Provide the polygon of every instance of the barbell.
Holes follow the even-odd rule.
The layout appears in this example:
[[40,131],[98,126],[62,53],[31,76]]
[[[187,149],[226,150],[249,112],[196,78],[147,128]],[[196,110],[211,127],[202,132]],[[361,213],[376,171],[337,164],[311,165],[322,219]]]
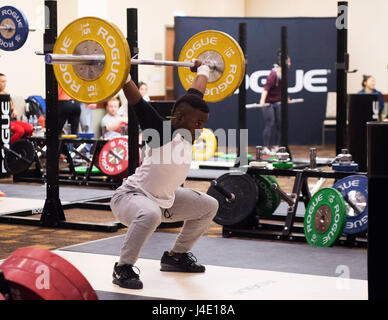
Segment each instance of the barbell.
[[210,102],[220,101],[232,95],[240,85],[245,75],[245,58],[240,46],[232,37],[223,32],[215,30],[208,30],[195,34],[186,42],[181,51],[178,61],[149,60],[131,59],[129,46],[124,36],[118,27],[100,18],[92,17],[84,17],[75,20],[65,27],[55,42],[53,53],[45,55],[45,63],[53,65],[54,73],[59,84],[67,94],[76,100],[86,103],[99,103],[107,100],[119,92],[127,79],[130,71],[131,64],[171,66],[178,67],[179,77],[183,87],[188,90],[195,78],[195,74],[189,69],[194,66],[193,59],[197,59],[210,66],[210,75],[204,96],[204,100]]
[[[251,104],[246,104],[246,108],[249,109],[254,108],[258,108],[267,107],[271,105],[270,103],[266,103],[262,105],[261,105],[257,103],[253,103]],[[298,98],[296,99],[291,99],[288,103],[288,104],[292,104],[303,103],[304,101],[304,99],[302,98]]]

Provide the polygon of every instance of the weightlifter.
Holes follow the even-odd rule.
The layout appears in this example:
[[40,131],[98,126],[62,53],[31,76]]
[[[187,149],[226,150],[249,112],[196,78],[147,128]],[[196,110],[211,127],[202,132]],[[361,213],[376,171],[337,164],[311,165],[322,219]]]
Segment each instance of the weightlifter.
[[[190,251],[201,235],[205,232],[218,210],[218,201],[206,194],[188,188],[180,187],[186,179],[191,164],[193,141],[203,128],[209,117],[209,108],[203,98],[209,77],[210,68],[196,59],[195,65],[191,70],[198,73],[188,92],[177,100],[171,112],[171,120],[165,121],[149,103],[144,100],[134,82],[129,78],[123,89],[125,95],[128,101],[128,105],[134,109],[144,136],[148,129],[157,133],[160,138],[153,136],[146,141],[145,154],[141,166],[137,168],[134,174],[124,180],[122,184],[115,192],[110,203],[112,211],[118,220],[129,228],[121,248],[119,261],[114,264],[113,283],[125,288],[136,289],[143,289],[143,284],[139,277],[140,270],[134,271],[134,266],[139,256],[140,250],[161,222],[171,222],[184,221],[183,227],[177,237],[175,243],[170,251],[165,251],[161,259],[161,271],[200,273],[205,272],[205,267],[197,262],[196,258]],[[166,142],[163,138],[167,136],[171,137]]]

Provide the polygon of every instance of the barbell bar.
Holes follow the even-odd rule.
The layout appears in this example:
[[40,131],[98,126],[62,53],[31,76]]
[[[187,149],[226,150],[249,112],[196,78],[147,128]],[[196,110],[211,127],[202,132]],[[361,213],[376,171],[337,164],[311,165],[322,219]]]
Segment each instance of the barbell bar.
[[[266,103],[262,105],[261,105],[257,103],[254,103],[250,104],[246,104],[246,108],[248,109],[255,108],[266,107],[270,106],[270,103]],[[302,98],[298,98],[296,99],[291,99],[288,103],[288,104],[292,104],[303,103],[304,101],[304,99]]]
[[[0,30],[4,30],[8,31],[17,30],[17,28],[11,25],[0,25]],[[34,28],[28,28],[28,31],[33,32],[34,32],[38,29]]]
[[[77,65],[75,64],[89,65],[99,63],[105,63],[105,55],[85,55],[63,54],[45,54],[45,60],[46,64],[64,64]],[[191,68],[195,66],[194,62],[171,61],[161,60],[132,59],[130,59],[130,63],[134,65],[152,65],[165,66],[182,67]],[[208,65],[210,69],[215,70],[219,70],[217,67],[216,62],[212,61],[202,61],[202,63]]]

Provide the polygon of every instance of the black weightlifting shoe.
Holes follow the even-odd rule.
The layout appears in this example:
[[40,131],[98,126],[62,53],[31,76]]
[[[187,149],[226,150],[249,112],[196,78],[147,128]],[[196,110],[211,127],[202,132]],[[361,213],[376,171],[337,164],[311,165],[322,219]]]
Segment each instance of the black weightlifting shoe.
[[205,266],[198,264],[195,256],[191,252],[185,253],[176,253],[171,257],[167,251],[165,251],[161,259],[161,267],[160,271],[177,272],[197,273],[201,273],[205,272]]
[[[113,276],[113,283],[123,288],[132,289],[141,289],[143,288],[143,284],[141,280],[139,278],[139,274],[135,273],[133,270],[134,267],[131,265],[126,265],[118,266],[118,263],[116,262],[114,267]],[[138,269],[140,274],[140,270],[137,268],[135,269]]]

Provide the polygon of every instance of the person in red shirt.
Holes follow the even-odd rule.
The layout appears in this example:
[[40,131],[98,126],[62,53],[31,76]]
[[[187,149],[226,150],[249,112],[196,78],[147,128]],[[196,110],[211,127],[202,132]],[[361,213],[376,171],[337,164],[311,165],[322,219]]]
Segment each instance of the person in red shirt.
[[[262,108],[267,102],[270,105],[263,108],[264,121],[263,138],[263,153],[269,155],[275,154],[275,153],[279,147],[280,139],[281,110],[281,88],[280,84],[281,78],[281,52],[278,50],[277,57],[277,62],[266,79],[266,83],[259,103]],[[289,68],[291,65],[291,60],[289,56],[286,61]]]
[[[11,138],[11,142],[10,140],[11,145],[15,143],[17,141],[24,137],[29,137],[33,135],[34,129],[32,125],[26,122],[22,121],[17,121],[17,116],[18,116],[13,102],[11,97],[10,101],[11,109],[11,120],[10,124]],[[7,78],[5,74],[0,73],[0,94],[10,94],[5,90],[7,83]]]

